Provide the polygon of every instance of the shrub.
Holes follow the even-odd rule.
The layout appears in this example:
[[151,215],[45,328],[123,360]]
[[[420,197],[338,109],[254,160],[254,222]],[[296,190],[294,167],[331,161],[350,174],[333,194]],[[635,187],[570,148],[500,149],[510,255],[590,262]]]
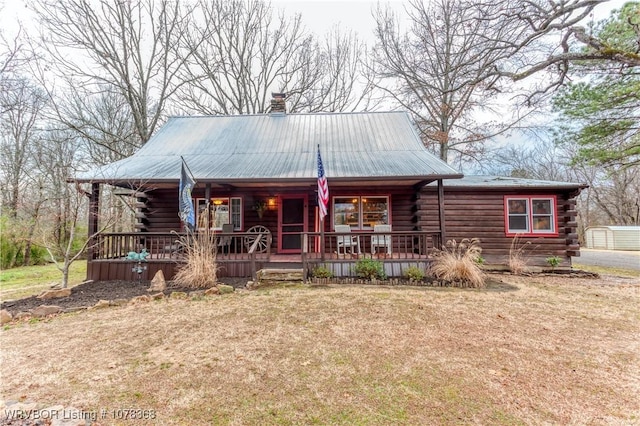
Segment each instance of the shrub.
[[330,278],[334,277],[332,271],[328,268],[326,266],[322,265],[323,266],[318,266],[314,267],[311,273],[313,277],[318,278]]
[[217,284],[217,273],[219,267],[216,261],[217,239],[215,235],[209,232],[193,233],[189,231],[186,235],[180,236],[178,242],[184,250],[185,263],[180,266],[174,278],[174,280],[182,286],[189,288],[210,288]]
[[411,266],[405,270],[405,274],[404,274],[409,280],[414,281],[421,281],[425,277],[425,273],[422,269],[415,266]]
[[365,278],[370,280],[375,279],[381,279],[383,280],[387,278],[386,274],[384,271],[384,267],[383,263],[377,260],[366,258],[358,260],[355,266],[355,272],[358,277]]
[[27,265],[25,256],[27,248],[28,231],[26,228],[27,224],[19,219],[11,218],[3,214],[0,218],[0,269],[7,269],[20,266],[38,265],[47,263],[48,255],[45,248],[32,243],[29,252],[29,261]]
[[547,258],[546,257],[546,262],[549,264],[553,271],[561,262],[561,258],[560,258],[557,256],[552,256]]
[[436,278],[464,287],[484,287],[485,281],[485,277],[478,261],[482,250],[479,243],[479,239],[474,238],[472,239],[463,239],[459,244],[454,240],[448,241],[443,249],[437,252],[429,270]]

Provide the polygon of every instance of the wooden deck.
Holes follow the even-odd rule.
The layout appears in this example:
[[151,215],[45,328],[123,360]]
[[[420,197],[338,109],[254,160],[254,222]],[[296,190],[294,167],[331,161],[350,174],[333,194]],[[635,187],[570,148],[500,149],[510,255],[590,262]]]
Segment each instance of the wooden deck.
[[[301,253],[291,254],[274,253],[270,236],[266,236],[266,244],[261,251],[251,251],[251,246],[255,241],[255,234],[240,233],[216,234],[214,244],[217,249],[216,260],[220,267],[219,276],[254,277],[257,270],[272,267],[288,267],[303,268],[306,277],[319,265],[329,268],[335,276],[354,276],[353,268],[359,259],[372,258],[381,261],[389,277],[403,276],[405,269],[411,266],[426,267],[433,249],[439,246],[440,234],[432,232],[388,232],[389,245],[384,247],[370,246],[377,234],[371,232],[357,233],[360,251],[356,247],[352,247],[353,254],[336,245],[339,238],[350,234],[334,233],[301,233]],[[149,280],[161,269],[167,279],[171,279],[185,258],[180,242],[180,235],[173,233],[110,233],[98,235],[90,255],[88,265],[87,278],[95,280]],[[142,265],[144,269],[140,277],[134,270],[135,262],[127,259],[127,253],[147,251],[148,255]]]

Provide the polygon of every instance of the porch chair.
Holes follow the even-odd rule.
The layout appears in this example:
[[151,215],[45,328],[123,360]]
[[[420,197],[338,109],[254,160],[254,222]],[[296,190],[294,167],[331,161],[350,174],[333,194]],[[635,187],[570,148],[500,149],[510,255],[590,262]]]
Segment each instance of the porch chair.
[[[354,253],[354,246],[357,250],[358,255],[361,253],[359,236],[355,235],[337,235],[336,238],[337,250],[337,254],[341,254],[341,247],[342,249],[342,254],[346,254],[348,248],[353,255]],[[335,225],[335,233],[350,233],[351,229],[350,225]]]
[[[387,234],[381,234],[387,232],[391,232],[391,225],[374,225],[374,232],[376,235],[371,235],[371,251],[372,255],[375,254],[377,247],[386,247],[387,254],[391,255],[392,251],[392,242],[391,235]],[[377,235],[378,233],[383,235]]]
[[222,224],[222,233],[223,235],[219,237],[218,243],[218,247],[222,249],[222,253],[225,253],[225,247],[228,254],[229,252],[233,236],[223,234],[230,234],[234,232],[234,224]]

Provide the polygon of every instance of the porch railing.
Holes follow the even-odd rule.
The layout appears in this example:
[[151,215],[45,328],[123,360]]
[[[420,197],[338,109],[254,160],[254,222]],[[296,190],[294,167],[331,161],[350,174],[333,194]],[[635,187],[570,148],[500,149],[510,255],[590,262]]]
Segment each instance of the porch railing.
[[[353,266],[362,258],[373,258],[383,262],[385,273],[389,276],[403,276],[406,269],[412,266],[424,266],[429,263],[429,259],[434,250],[441,247],[441,233],[416,231],[405,232],[391,231],[382,233],[368,232],[358,232],[344,233],[330,232],[324,233],[324,240],[320,233],[305,233],[301,234],[302,260],[302,267],[307,275],[317,266],[324,264],[337,276],[353,276]],[[351,244],[347,247],[338,244],[346,238],[349,242],[353,237],[358,244]],[[324,251],[322,246],[324,241]]]
[[[399,259],[414,260],[424,258],[434,249],[441,246],[440,232],[425,232],[419,231],[399,232],[395,231],[382,234],[371,232],[344,233],[328,232],[324,233],[324,250],[322,250],[321,234],[317,232],[309,232],[301,233],[301,258],[311,261],[340,260],[351,259],[350,251],[358,251],[354,248],[350,248],[338,247],[338,237],[355,237],[359,239],[361,255],[373,255],[377,257],[386,257],[390,260]],[[92,260],[124,259],[130,251],[138,252],[145,248],[149,254],[148,259],[157,259],[178,260],[182,257],[183,249],[180,240],[181,235],[176,233],[149,233],[134,232],[130,233],[103,233],[98,235],[92,251]],[[234,261],[247,261],[252,253],[257,260],[268,260],[271,256],[271,235],[267,236],[268,240],[261,250],[257,249],[259,245],[254,243],[262,234],[234,232],[232,233],[215,233],[215,244],[217,248],[217,257],[221,260]],[[372,238],[378,238],[382,235],[387,236],[389,240],[390,254],[388,254],[386,246],[379,245],[372,247]]]
[[[318,232],[301,233],[302,256],[310,260],[340,259],[342,255],[349,260],[358,249],[352,245],[348,247],[340,246],[339,242],[346,239],[356,238],[359,243],[360,254],[364,255],[368,254],[378,257],[387,257],[391,259],[406,259],[411,260],[423,258],[429,254],[435,248],[441,248],[441,237],[440,232],[431,232],[415,231],[405,232],[392,231],[384,233],[366,232],[354,232],[348,233],[330,232],[324,233],[324,251],[321,242],[322,234]],[[387,240],[382,240],[383,236]]]
[[[148,260],[172,260],[179,261],[183,256],[184,250],[180,240],[183,235],[175,233],[150,233],[134,232],[130,233],[103,233],[98,235],[92,251],[92,260],[111,260],[125,258],[130,251],[139,252],[144,249],[149,253]],[[216,247],[217,259],[223,261],[247,261],[251,258],[255,260],[269,260],[271,253],[271,235],[263,236],[262,234],[235,232],[231,233],[215,233],[213,242]],[[263,237],[268,239],[262,250],[257,250],[258,244],[253,244]]]
[[[401,231],[378,233],[369,231],[346,233],[327,232],[323,234],[316,232],[300,233],[301,250],[300,261],[306,274],[319,264],[331,264],[336,276],[350,275],[352,266],[360,259],[369,257],[382,260],[389,276],[401,276],[405,269],[413,265],[423,265],[428,262],[433,249],[441,247],[441,232]],[[99,261],[124,260],[130,251],[139,252],[144,249],[149,253],[147,260],[162,262],[180,262],[185,255],[180,239],[181,235],[176,233],[134,233],[104,233],[97,236],[91,252],[91,260]],[[255,277],[257,266],[274,261],[271,256],[272,246],[271,233],[263,236],[267,239],[257,243],[263,234],[239,232],[231,233],[215,233],[214,238],[218,263],[235,264],[241,269],[245,263],[247,269],[242,269]],[[359,243],[360,252],[354,247],[339,247],[338,243],[341,239],[355,237]],[[286,255],[286,262],[295,262],[291,255]],[[385,237],[381,244],[380,237]]]

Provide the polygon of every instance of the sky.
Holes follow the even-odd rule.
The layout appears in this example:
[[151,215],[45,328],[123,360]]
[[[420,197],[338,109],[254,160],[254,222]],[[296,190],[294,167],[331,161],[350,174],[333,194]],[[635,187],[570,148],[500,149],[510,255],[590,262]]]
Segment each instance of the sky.
[[[373,38],[373,30],[375,22],[372,16],[372,11],[379,1],[361,0],[348,0],[344,1],[332,0],[272,0],[272,6],[283,9],[290,13],[300,13],[305,26],[311,31],[319,35],[323,35],[335,25],[339,25],[341,28],[353,30],[364,38]],[[401,10],[404,2],[400,0],[380,1],[380,5],[388,5]]]
[[[352,29],[365,39],[373,36],[373,30],[375,22],[372,16],[372,11],[378,3],[382,5],[388,5],[401,12],[407,0],[380,0],[382,1],[362,0],[272,0],[272,6],[285,9],[289,13],[301,13],[303,21],[308,29],[318,34],[322,35],[334,25],[338,24],[346,29]],[[596,21],[604,19],[610,15],[611,10],[617,9],[630,0],[611,0],[594,8],[594,17]]]
[[[379,2],[371,0],[272,0],[271,3],[274,8],[282,8],[289,14],[300,13],[307,28],[319,35],[323,35],[336,24],[345,29],[350,29],[356,32],[365,40],[373,40],[373,34],[374,20],[372,16],[372,11]],[[30,14],[25,5],[25,0],[0,0],[0,26],[9,37],[18,27],[18,23],[22,21],[25,28],[33,25],[30,21]],[[593,18],[600,20],[607,17],[612,9],[621,7],[628,0],[612,0],[596,7]],[[408,4],[406,0],[380,0],[380,4],[388,5],[401,12],[404,4]]]
[[[271,4],[274,9],[281,9],[290,14],[301,13],[306,28],[319,35],[324,35],[333,25],[337,24],[346,29],[351,29],[364,37],[372,36],[374,21],[371,15],[371,11],[379,1],[362,0],[272,0]],[[0,0],[0,28],[12,34],[18,27],[20,21],[27,27],[31,26],[29,12],[25,5],[25,0]],[[402,9],[403,0],[381,0],[380,4],[387,4]]]

